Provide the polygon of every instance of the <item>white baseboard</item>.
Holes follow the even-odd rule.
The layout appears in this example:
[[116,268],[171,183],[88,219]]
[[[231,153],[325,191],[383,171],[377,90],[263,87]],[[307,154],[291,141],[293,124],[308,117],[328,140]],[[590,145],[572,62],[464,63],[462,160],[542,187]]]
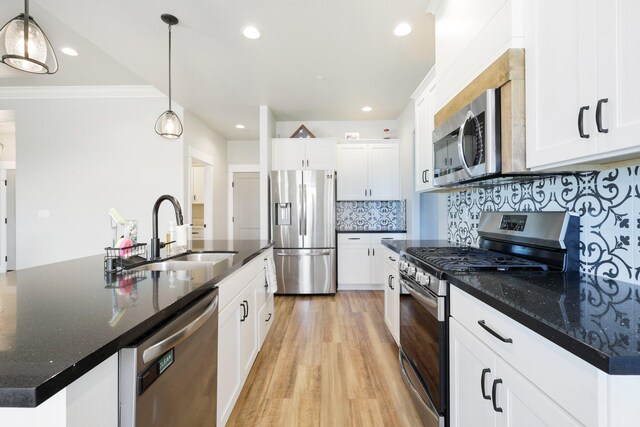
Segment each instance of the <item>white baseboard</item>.
[[363,290],[361,291],[370,290],[384,290],[384,285],[382,284],[338,284],[337,289],[339,290],[337,291],[354,290]]

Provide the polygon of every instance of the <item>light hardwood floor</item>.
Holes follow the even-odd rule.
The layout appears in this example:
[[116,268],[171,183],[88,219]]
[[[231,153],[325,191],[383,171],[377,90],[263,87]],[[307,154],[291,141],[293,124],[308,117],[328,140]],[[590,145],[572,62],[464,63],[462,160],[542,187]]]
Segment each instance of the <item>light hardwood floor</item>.
[[399,373],[397,346],[384,324],[383,291],[343,291],[334,296],[276,296],[276,319],[257,358],[227,425],[236,427],[269,426],[420,426],[419,419]]

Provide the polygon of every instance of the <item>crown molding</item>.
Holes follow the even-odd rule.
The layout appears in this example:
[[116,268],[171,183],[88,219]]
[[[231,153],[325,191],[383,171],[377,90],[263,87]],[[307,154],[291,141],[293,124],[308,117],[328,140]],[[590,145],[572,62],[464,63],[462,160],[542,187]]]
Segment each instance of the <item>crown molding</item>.
[[161,98],[167,96],[154,87],[149,85],[114,85],[112,86],[32,86],[0,87],[0,99],[56,99],[73,98],[77,99],[82,98]]
[[428,0],[427,6],[426,8],[426,12],[431,14],[435,16],[436,12],[438,9],[440,5],[444,0]]

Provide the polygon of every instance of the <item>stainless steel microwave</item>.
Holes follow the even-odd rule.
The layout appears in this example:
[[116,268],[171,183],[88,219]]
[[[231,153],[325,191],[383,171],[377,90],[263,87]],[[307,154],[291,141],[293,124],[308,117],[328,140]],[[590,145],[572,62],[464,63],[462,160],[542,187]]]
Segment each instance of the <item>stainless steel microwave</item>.
[[490,89],[461,109],[433,131],[433,156],[434,186],[447,186],[490,177],[501,173],[500,104],[500,89]]

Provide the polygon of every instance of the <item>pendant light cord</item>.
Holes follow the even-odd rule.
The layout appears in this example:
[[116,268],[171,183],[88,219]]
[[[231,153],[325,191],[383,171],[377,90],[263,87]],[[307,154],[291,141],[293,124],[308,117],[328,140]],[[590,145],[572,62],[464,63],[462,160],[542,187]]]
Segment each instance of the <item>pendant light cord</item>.
[[29,48],[28,44],[29,34],[29,0],[25,0],[25,10],[24,19],[23,34],[25,58],[29,58]]
[[172,31],[172,26],[173,25],[169,24],[169,50],[168,48],[169,56],[169,109],[171,112],[172,108],[172,95],[171,64],[172,66],[171,59],[171,55],[172,37],[171,39]]

